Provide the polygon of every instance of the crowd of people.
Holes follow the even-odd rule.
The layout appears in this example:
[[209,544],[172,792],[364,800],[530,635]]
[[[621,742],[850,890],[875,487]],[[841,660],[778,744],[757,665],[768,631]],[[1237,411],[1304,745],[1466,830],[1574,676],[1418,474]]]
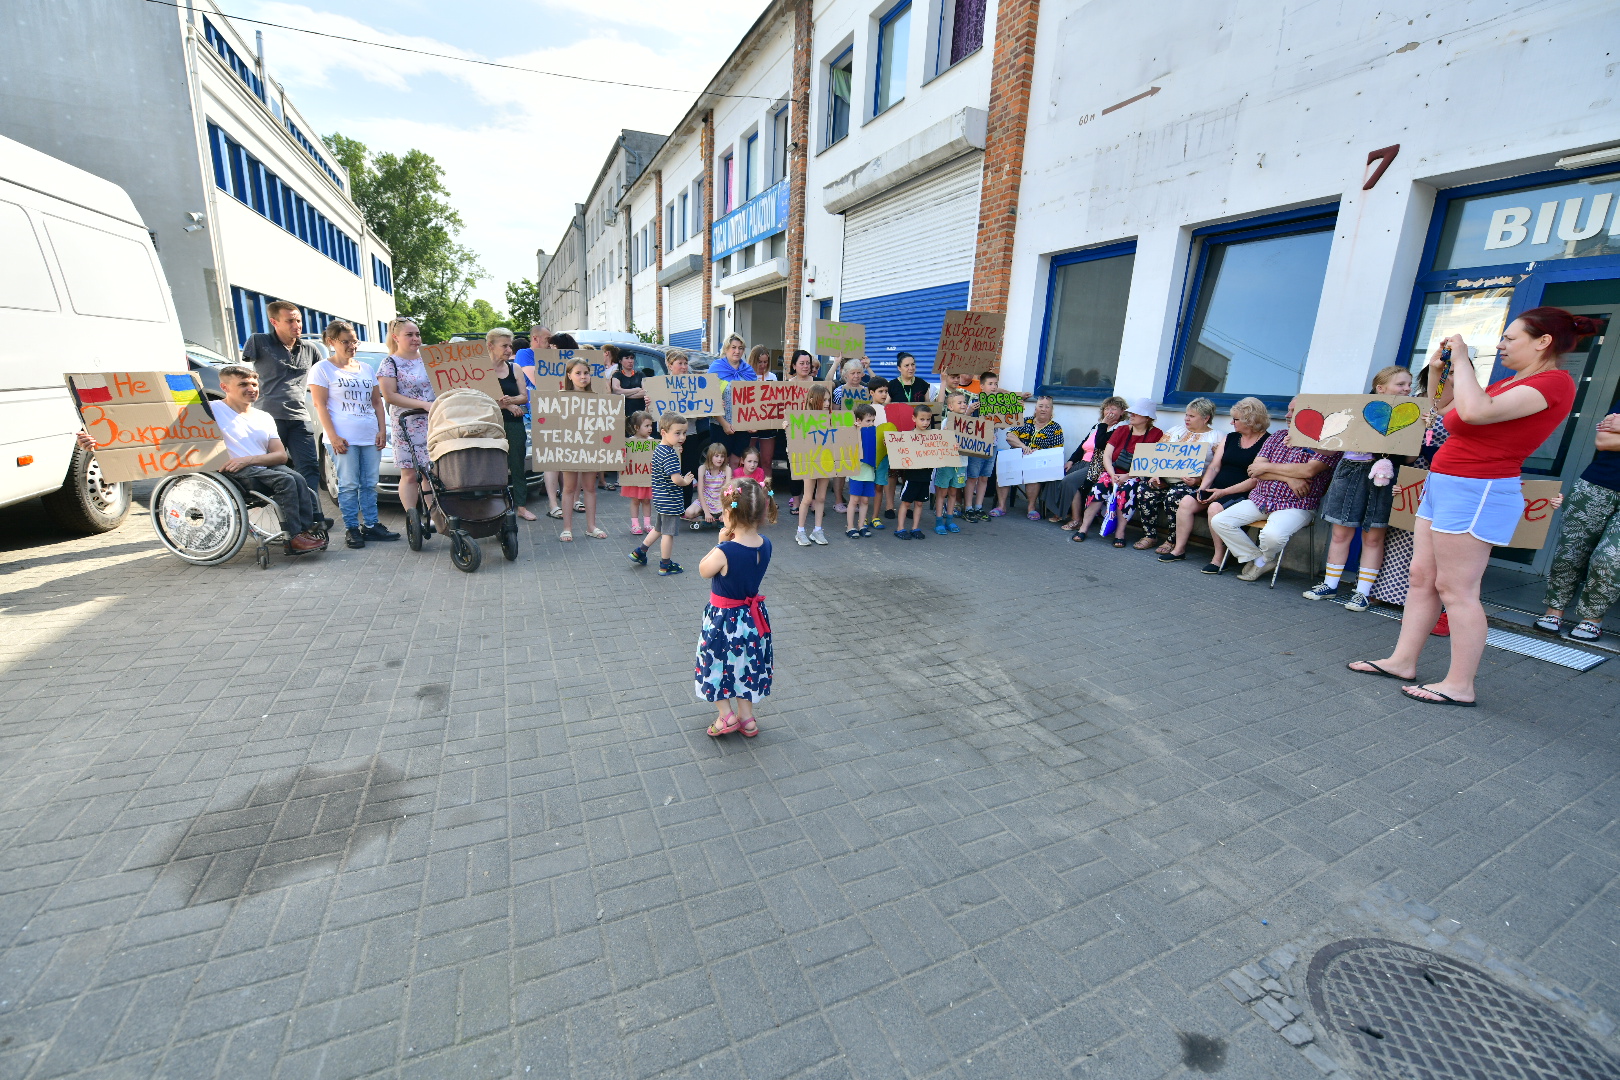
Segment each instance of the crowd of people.
[[[1163,564],[1186,560],[1198,520],[1206,522],[1212,552],[1201,573],[1218,576],[1232,557],[1244,582],[1275,572],[1290,539],[1318,517],[1331,527],[1324,577],[1303,594],[1312,601],[1339,597],[1357,534],[1361,545],[1344,610],[1365,612],[1375,600],[1405,607],[1400,643],[1388,658],[1351,663],[1351,671],[1400,679],[1413,700],[1469,707],[1486,628],[1479,586],[1493,547],[1508,544],[1523,513],[1519,479],[1524,460],[1570,415],[1576,387],[1559,360],[1596,326],[1559,308],[1523,312],[1505,331],[1497,355],[1513,375],[1487,386],[1474,375],[1463,340],[1451,337],[1418,374],[1394,365],[1375,374],[1370,392],[1400,397],[1439,390],[1419,454],[1411,458],[1290,446],[1287,434],[1295,403],[1279,419],[1256,397],[1231,404],[1229,432],[1215,430],[1216,406],[1205,397],[1186,404],[1179,423],[1163,431],[1153,400],[1110,397],[1069,457],[1061,481],[992,486],[994,457],[968,457],[964,467],[891,471],[876,432],[895,404],[908,405],[915,428],[939,427],[948,415],[979,416],[981,394],[999,391],[996,372],[923,379],[911,354],[900,353],[895,379],[878,378],[864,357],[845,360],[824,384],[814,355],[798,349],[775,372],[772,353],[732,335],[708,371],[728,382],[775,379],[811,384],[806,407],[851,410],[861,438],[860,466],[853,476],[773,482],[777,433],[737,430],[724,417],[652,417],[633,352],[607,345],[608,391],[626,398],[627,434],[658,440],[648,486],[626,486],[633,562],[644,566],[657,545],[661,576],[683,573],[672,549],[681,531],[720,528],[723,542],[701,565],[706,577],[728,580],[733,561],[753,558],[761,575],[771,547],[757,531],[775,523],[780,502],[794,518],[797,545],[825,546],[828,503],[854,541],[891,528],[896,539],[922,539],[925,514],[940,537],[1008,514],[1022,495],[1030,521],[1049,521],[1084,543],[1095,529],[1115,547],[1152,551]],[[213,407],[231,458],[222,469],[246,488],[266,492],[281,506],[294,553],[322,550],[333,520],[321,518],[315,424],[334,464],[347,546],[399,539],[378,518],[376,492],[382,448],[392,446],[402,504],[415,505],[426,455],[427,417],[403,414],[431,407],[434,396],[416,323],[400,318],[388,326],[388,356],[374,373],[355,358],[357,335],[338,319],[322,332],[328,358],[303,339],[296,306],[270,304],[272,332],[250,337],[241,363],[220,370],[224,399]],[[1582,642],[1599,638],[1603,615],[1620,596],[1620,407],[1619,403],[1597,426],[1594,460],[1569,491],[1538,628]],[[530,389],[539,384],[535,350],[579,348],[571,336],[533,327],[527,341],[502,328],[486,335],[499,379],[517,513],[529,521],[525,436]],[[725,690],[714,734],[754,731],[746,684],[769,686],[764,608],[714,608],[704,627],[723,637],[745,622],[766,673],[726,670],[721,650],[699,663],[699,685]],[[550,473],[543,478],[551,519],[562,519],[561,541],[572,541],[572,517],[583,511],[589,538],[610,538],[598,522],[598,493],[618,489],[614,473]],[[1030,452],[1068,445],[1051,398],[1042,396],[1018,423],[998,423],[996,449]],[[1200,474],[1177,477],[1131,475],[1137,448],[1159,442],[1203,444],[1207,461]],[[1404,464],[1429,471],[1414,530],[1391,527],[1395,473]],[[1451,670],[1437,683],[1415,684],[1417,660],[1430,635],[1452,637]],[[578,359],[566,366],[562,389],[591,390],[592,367]],[[673,348],[665,353],[670,374],[690,374],[688,354]],[[745,574],[724,588],[747,600],[759,583]]]

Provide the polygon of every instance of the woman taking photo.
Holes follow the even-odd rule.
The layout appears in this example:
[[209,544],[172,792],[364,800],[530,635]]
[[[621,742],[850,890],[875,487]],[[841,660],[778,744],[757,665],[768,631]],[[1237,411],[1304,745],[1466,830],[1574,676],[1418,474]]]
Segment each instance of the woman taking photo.
[[423,415],[406,418],[402,436],[400,414],[413,409],[429,410],[435,397],[430,376],[420,354],[422,342],[421,333],[416,322],[400,317],[389,324],[387,338],[390,354],[378,367],[377,380],[388,408],[389,432],[395,464],[400,470],[398,493],[402,507],[409,510],[417,505],[421,479],[415,463],[427,463],[427,417]]
[[[1423,498],[1417,511],[1411,577],[1398,645],[1392,655],[1375,662],[1354,661],[1349,670],[1402,680],[1402,693],[1417,702],[1474,707],[1475,679],[1488,628],[1478,592],[1493,546],[1507,544],[1524,512],[1520,479],[1523,462],[1568,416],[1577,390],[1572,376],[1558,366],[1561,356],[1571,350],[1579,337],[1595,332],[1593,321],[1558,308],[1542,307],[1522,313],[1502,334],[1497,354],[1514,375],[1481,389],[1461,335],[1445,340],[1455,369],[1438,403],[1451,436],[1435,456]],[[1431,684],[1415,684],[1418,660],[1443,603],[1450,619],[1451,663],[1445,679]],[[1431,383],[1437,385],[1445,364],[1442,347],[1430,359]]]
[[527,471],[528,463],[527,426],[524,421],[525,407],[529,398],[526,378],[514,362],[515,344],[513,332],[503,327],[496,327],[486,333],[486,344],[491,361],[496,365],[496,376],[502,392],[497,402],[501,409],[505,435],[509,445],[509,482],[513,492],[517,515],[524,520],[535,521],[537,517],[527,509]]
[[[1193,520],[1200,513],[1205,513],[1211,520],[1225,508],[1238,502],[1259,482],[1247,473],[1269,431],[1270,416],[1266,407],[1258,398],[1246,397],[1233,404],[1230,413],[1233,429],[1218,446],[1197,489],[1182,499],[1177,506],[1174,542],[1170,551],[1160,554],[1159,562],[1183,561],[1191,537]],[[1224,544],[1214,529],[1209,529],[1214,548],[1211,562],[1200,571],[1206,574],[1217,574],[1225,553]]]

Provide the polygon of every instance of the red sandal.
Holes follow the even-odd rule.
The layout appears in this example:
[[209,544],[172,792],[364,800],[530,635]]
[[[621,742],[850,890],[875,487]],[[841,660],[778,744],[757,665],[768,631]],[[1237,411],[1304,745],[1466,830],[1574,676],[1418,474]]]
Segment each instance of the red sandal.
[[737,729],[743,734],[745,738],[753,738],[760,732],[755,718],[750,717],[741,720]]
[[717,738],[738,731],[742,724],[742,720],[733,713],[727,713],[711,724],[707,730],[709,736]]

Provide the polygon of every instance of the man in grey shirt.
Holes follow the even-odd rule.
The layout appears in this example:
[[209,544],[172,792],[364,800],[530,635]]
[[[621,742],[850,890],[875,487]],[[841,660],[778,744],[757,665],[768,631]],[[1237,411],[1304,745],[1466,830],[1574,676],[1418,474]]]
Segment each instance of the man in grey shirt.
[[[255,407],[265,412],[274,420],[279,439],[289,454],[292,468],[305,479],[319,506],[319,494],[322,488],[316,445],[307,404],[307,379],[311,367],[320,360],[320,354],[312,343],[301,340],[302,316],[298,306],[287,301],[280,300],[269,303],[267,310],[273,333],[251,335],[242,350],[243,359],[252,364],[259,377],[259,397]],[[329,528],[332,519],[325,519]]]

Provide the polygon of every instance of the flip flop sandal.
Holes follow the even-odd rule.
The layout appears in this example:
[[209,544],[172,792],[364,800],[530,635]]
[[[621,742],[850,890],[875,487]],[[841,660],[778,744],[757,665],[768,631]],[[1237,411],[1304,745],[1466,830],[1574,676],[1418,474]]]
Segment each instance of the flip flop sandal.
[[[1406,682],[1405,678],[1380,667],[1375,663],[1368,661],[1353,661],[1346,664],[1347,669],[1353,673],[1368,675],[1375,675]],[[1351,665],[1359,663],[1365,664],[1373,670],[1362,670]]]
[[564,530],[559,535],[558,539],[562,542],[573,542],[573,533],[569,530]]
[[[1427,686],[1417,685],[1402,687],[1402,694],[1412,700],[1432,704],[1469,708],[1476,707],[1476,702],[1470,701],[1463,701],[1452,698]],[[1410,692],[1413,688],[1435,696],[1433,697],[1422,697]]]
[[559,507],[553,507],[547,511],[547,517],[554,519],[561,519],[563,516],[563,510]]
[[1127,545],[1123,539],[1116,539],[1113,543],[1113,547],[1120,549],[1125,548]]
[[1600,624],[1589,620],[1584,620],[1569,632],[1567,636],[1570,640],[1585,642],[1596,642],[1602,635],[1602,628]]
[[755,718],[748,718],[741,721],[738,729],[745,738],[753,738],[760,732]]
[[1155,545],[1152,537],[1143,537],[1136,542],[1133,546],[1136,550],[1147,550]]
[[737,731],[743,723],[734,713],[729,713],[719,718],[707,728],[707,735],[717,738]]
[[1562,628],[1562,620],[1549,616],[1543,616],[1535,620],[1534,627],[1539,630],[1550,633],[1558,633]]
[[596,539],[608,539],[609,534],[599,526],[586,532],[588,537]]
[[1172,553],[1174,549],[1173,544],[1169,542],[1166,542],[1159,545],[1155,552],[1157,555],[1164,555]]
[[1075,531],[1078,527],[1078,522],[1072,521],[1065,521],[1060,526],[1061,531]]
[[1088,537],[1087,533],[1083,531],[1075,531],[1070,539],[1072,543],[1082,543],[1086,541]]

